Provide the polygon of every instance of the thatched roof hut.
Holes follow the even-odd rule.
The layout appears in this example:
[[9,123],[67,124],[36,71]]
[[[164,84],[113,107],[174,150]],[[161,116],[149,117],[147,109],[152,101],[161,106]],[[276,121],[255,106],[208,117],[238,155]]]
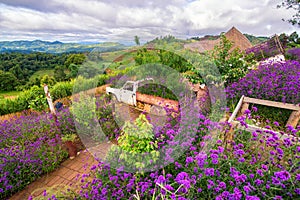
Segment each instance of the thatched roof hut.
[[[233,48],[239,48],[240,50],[244,50],[249,48],[253,46],[252,45],[251,43],[239,30],[234,27],[231,28],[231,29],[224,34],[226,38],[232,42],[233,44]],[[220,38],[219,38],[215,40],[203,40],[185,45],[185,48],[194,51],[201,53],[205,52],[206,51],[213,50],[215,46],[219,44],[220,42]]]
[[233,48],[239,48],[241,50],[245,50],[251,47],[252,47],[252,45],[250,41],[237,29],[234,27],[232,27],[229,31],[225,33],[225,37],[233,43]]

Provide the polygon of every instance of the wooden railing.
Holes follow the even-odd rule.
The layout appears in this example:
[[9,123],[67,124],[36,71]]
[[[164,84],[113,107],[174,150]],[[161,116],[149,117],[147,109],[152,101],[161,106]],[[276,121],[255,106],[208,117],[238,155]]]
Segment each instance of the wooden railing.
[[[297,125],[300,119],[300,106],[292,104],[265,100],[258,99],[246,97],[243,95],[239,101],[234,111],[228,121],[230,123],[231,123],[233,128],[229,131],[233,133],[233,129],[238,126],[243,129],[247,131],[252,132],[258,130],[269,130],[264,128],[252,125],[248,125],[248,127],[241,127],[240,122],[233,120],[237,117],[239,117],[245,114],[245,111],[249,108],[249,104],[255,104],[268,106],[273,107],[281,108],[285,109],[292,110],[292,112],[287,122],[286,126],[291,126],[295,128]],[[289,137],[287,138],[292,138],[299,142],[299,138],[295,138],[295,137],[291,135],[283,134],[283,135],[278,132],[274,131],[276,133],[283,139]]]

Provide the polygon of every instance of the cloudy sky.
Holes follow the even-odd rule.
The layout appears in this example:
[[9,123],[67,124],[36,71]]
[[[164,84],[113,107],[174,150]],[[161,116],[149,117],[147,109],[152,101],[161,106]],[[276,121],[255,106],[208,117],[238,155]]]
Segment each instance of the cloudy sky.
[[283,9],[277,9],[276,5],[280,3],[280,0],[149,0],[145,1],[139,0],[0,0],[0,40],[31,40],[38,39],[52,41],[59,40],[64,42],[79,41],[95,41],[99,42],[110,41],[122,41],[124,42],[133,41],[134,35],[138,35],[142,41],[148,41],[161,35],[171,34],[184,39],[193,36],[202,36],[208,34],[218,34],[223,31],[227,31],[233,26],[237,27],[241,32],[246,33],[263,36],[269,36],[277,33],[299,31],[296,27],[282,21],[281,18],[289,18],[294,13],[289,10]]

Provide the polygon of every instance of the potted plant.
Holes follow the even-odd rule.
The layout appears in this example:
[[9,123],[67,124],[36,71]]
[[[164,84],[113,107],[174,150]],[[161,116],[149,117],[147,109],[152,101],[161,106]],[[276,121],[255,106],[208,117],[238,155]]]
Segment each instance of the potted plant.
[[75,134],[66,134],[61,137],[62,141],[63,142],[64,142],[68,152],[70,159],[74,159],[77,154],[77,148],[75,144],[76,140],[78,140],[78,136]]

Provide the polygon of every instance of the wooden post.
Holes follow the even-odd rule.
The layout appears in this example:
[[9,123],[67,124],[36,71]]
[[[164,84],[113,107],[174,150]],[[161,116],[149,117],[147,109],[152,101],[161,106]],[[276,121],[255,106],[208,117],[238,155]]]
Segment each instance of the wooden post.
[[50,111],[54,116],[56,119],[56,114],[54,106],[52,101],[48,87],[45,83],[44,85],[44,90],[48,103],[50,110]]
[[239,113],[237,117],[239,117],[243,115],[244,115],[245,111],[249,108],[249,103],[243,103],[241,107],[240,113]]
[[288,120],[287,125],[289,125],[295,128],[297,125],[300,118],[300,110],[298,111],[293,111],[290,116]]
[[239,101],[234,111],[228,121],[229,123],[233,121],[234,120],[242,105],[244,100],[244,96],[243,94]]

